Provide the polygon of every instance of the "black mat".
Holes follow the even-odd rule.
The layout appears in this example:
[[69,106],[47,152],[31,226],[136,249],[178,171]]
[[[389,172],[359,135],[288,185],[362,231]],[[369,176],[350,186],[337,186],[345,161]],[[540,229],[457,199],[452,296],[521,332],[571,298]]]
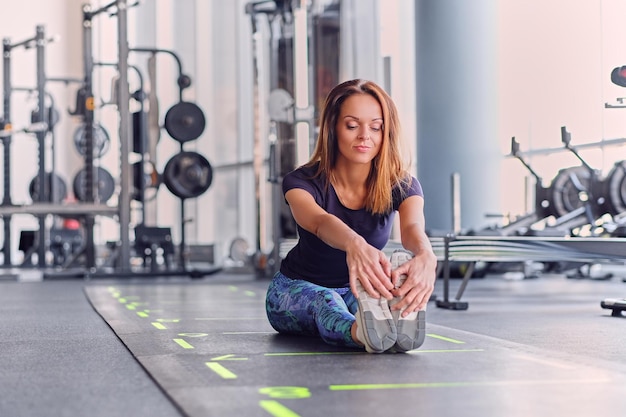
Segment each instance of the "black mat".
[[277,417],[316,416],[464,416],[584,416],[613,415],[625,405],[626,374],[623,369],[612,369],[583,361],[575,356],[554,352],[428,323],[428,336],[422,348],[411,353],[373,355],[357,351],[333,348],[316,339],[282,336],[275,333],[265,318],[264,297],[267,283],[251,281],[232,285],[221,283],[92,285],[85,288],[89,301],[156,382],[186,416],[273,416]]

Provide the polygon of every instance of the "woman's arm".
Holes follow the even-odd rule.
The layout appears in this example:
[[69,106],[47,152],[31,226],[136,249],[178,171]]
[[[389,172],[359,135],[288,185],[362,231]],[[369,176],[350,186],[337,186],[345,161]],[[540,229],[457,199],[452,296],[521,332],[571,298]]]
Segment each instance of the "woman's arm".
[[400,275],[406,274],[407,278],[401,287],[392,291],[395,295],[403,299],[392,307],[398,310],[406,307],[404,316],[416,310],[424,309],[434,289],[437,261],[428,237],[425,231],[424,200],[422,196],[411,196],[404,200],[399,207],[400,229],[402,246],[414,254],[412,259],[392,272],[392,281],[395,283]]
[[360,281],[364,289],[371,295],[377,298],[381,295],[389,300],[393,297],[390,291],[393,287],[390,279],[391,271],[391,264],[383,252],[368,244],[365,239],[353,230],[337,217],[327,212],[319,206],[308,192],[302,189],[294,188],[286,192],[285,196],[295,220],[298,225],[316,236],[330,246],[346,252],[346,259],[348,267],[352,292],[356,295],[356,279]]

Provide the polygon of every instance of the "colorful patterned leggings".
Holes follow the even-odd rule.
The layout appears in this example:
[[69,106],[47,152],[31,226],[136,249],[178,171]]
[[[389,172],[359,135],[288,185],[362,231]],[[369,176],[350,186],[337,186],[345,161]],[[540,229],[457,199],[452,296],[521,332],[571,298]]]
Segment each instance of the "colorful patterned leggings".
[[304,280],[291,279],[277,271],[268,288],[266,298],[266,311],[270,323],[275,330],[281,333],[315,336],[319,336],[327,343],[332,345],[352,347],[361,347],[352,340],[350,329],[355,320],[355,313],[357,309],[357,302],[349,287],[339,288],[329,288],[317,285]]

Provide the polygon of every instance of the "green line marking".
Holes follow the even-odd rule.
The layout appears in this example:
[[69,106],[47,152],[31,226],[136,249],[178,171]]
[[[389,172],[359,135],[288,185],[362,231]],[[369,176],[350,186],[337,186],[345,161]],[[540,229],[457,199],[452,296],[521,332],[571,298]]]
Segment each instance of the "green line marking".
[[150,323],[156,328],[160,330],[165,330],[168,328],[161,323],[155,322]]
[[[355,351],[353,352],[285,352],[265,353],[264,356],[304,356],[327,355],[357,355],[366,354],[365,352]],[[424,353],[449,353],[472,352],[483,352],[484,349],[421,349],[406,353],[410,355]]]
[[265,395],[269,396],[270,398],[283,399],[293,399],[310,398],[311,394],[309,388],[305,387],[297,386],[275,386],[271,387],[264,387],[259,389],[259,393]]
[[248,290],[246,290],[245,293],[245,295],[250,296],[254,296],[256,295],[255,292]]
[[228,287],[230,291],[236,291],[239,289],[237,288],[239,287],[235,286],[232,285]]
[[126,301],[126,298],[124,298],[120,297],[119,299],[118,297],[118,301],[121,303],[126,303],[127,299]]
[[248,360],[248,358],[239,357],[235,357],[235,355],[233,354],[226,354],[228,355],[218,356],[220,357],[211,358],[212,361],[225,360]]
[[136,314],[140,317],[145,318],[149,317],[149,315],[145,312],[141,311]]
[[330,385],[328,390],[335,391],[373,390],[388,389],[434,388],[472,387],[483,386],[508,386],[531,385],[551,385],[574,384],[596,384],[609,383],[612,381],[607,378],[600,378],[596,379],[585,379],[577,380],[573,379],[561,380],[517,380],[505,381],[447,382],[417,383],[383,384],[366,384],[344,385]]
[[236,379],[237,377],[236,375],[221,365],[221,364],[213,362],[206,362],[206,366],[213,371],[223,378],[226,379]]
[[266,332],[260,331],[256,332],[254,331],[250,331],[244,332],[246,331],[242,331],[240,332],[222,332],[222,334],[227,335],[235,335],[254,334],[274,334],[277,332],[275,331],[264,331]]
[[271,415],[275,417],[300,417],[300,415],[294,412],[280,403],[276,401],[272,400],[263,400],[259,402],[260,406]]
[[269,353],[265,353],[264,356],[303,356],[326,355],[342,355],[365,354],[365,352],[356,351],[354,352],[287,352]]
[[452,343],[459,344],[464,344],[465,342],[449,338],[439,335],[430,333],[432,334],[427,334],[427,336],[433,338],[438,339]]
[[479,385],[478,383],[468,382],[438,382],[434,383],[414,383],[392,384],[365,384],[343,385],[330,385],[329,388],[332,391],[344,391],[367,390],[392,389],[424,388],[458,387]]
[[183,348],[186,349],[194,349],[194,347],[182,339],[173,339],[174,343],[175,342]]
[[130,304],[126,304],[126,308],[129,310],[136,310],[136,306],[132,303]]

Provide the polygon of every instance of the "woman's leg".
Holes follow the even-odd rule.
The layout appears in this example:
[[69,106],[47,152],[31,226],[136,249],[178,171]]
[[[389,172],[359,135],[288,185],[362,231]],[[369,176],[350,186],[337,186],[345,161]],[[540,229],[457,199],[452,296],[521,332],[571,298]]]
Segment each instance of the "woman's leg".
[[332,289],[324,287],[302,280],[291,279],[278,272],[274,277],[268,288],[266,299],[266,308],[268,319],[273,328],[279,332],[284,333],[319,336],[327,343],[333,345],[353,347],[362,347],[352,339],[351,328],[355,319],[348,306],[342,297],[350,293],[349,288]]

